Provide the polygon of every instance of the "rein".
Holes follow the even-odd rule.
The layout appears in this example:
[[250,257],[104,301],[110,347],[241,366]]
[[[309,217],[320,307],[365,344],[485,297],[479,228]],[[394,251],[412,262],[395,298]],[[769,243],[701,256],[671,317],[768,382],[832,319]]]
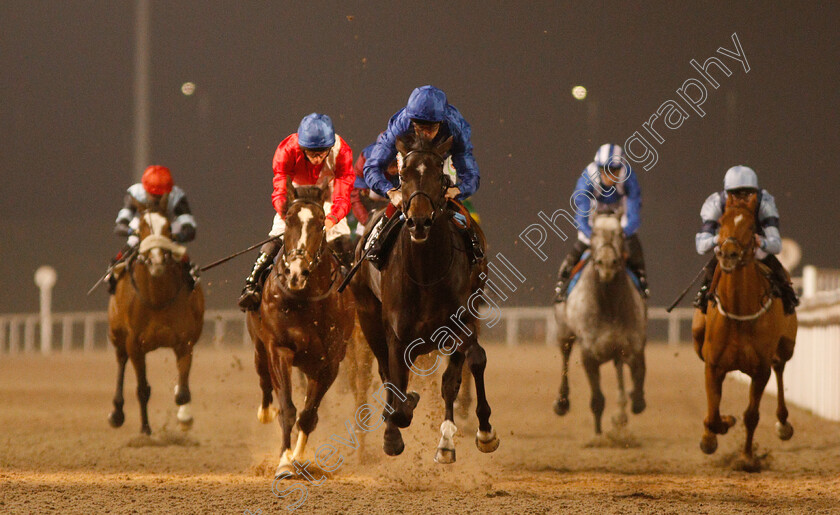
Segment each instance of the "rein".
[[[320,261],[322,256],[326,241],[326,235],[325,233],[314,256],[308,257],[307,249],[293,249],[287,253],[287,249],[284,242],[284,248],[281,256],[284,266],[288,266],[289,264],[288,259],[298,257],[305,259],[308,269],[314,269]],[[289,204],[289,208],[296,204],[308,204],[316,207],[323,212],[324,210],[323,205],[322,205],[315,201],[306,199],[296,199]]]
[[[760,317],[768,311],[772,304],[773,298],[766,289],[762,298],[766,298],[761,308],[757,311],[749,315],[739,315],[726,311],[722,306],[721,300],[716,290],[719,277],[716,277],[710,290],[714,292],[713,298],[718,312],[725,317],[737,321],[753,321]],[[738,256],[734,267],[729,270],[725,270],[719,262],[722,272],[728,272],[747,265],[746,258],[750,249],[754,252],[755,246],[747,247],[743,246],[740,241],[733,237],[728,237],[720,246],[726,243],[733,243],[738,249]]]
[[767,299],[762,307],[756,312],[750,315],[736,315],[723,310],[719,296],[715,293],[714,297],[717,309],[719,313],[727,318],[738,321],[751,321],[758,318],[767,312],[772,304],[773,300],[772,296],[764,295]]
[[274,271],[275,275],[278,279],[276,283],[278,287],[287,297],[302,301],[317,302],[328,298],[333,292],[335,283],[338,276],[338,269],[331,264],[331,279],[326,291],[318,295],[312,296],[303,296],[301,293],[290,290],[283,284],[282,277],[277,269]]

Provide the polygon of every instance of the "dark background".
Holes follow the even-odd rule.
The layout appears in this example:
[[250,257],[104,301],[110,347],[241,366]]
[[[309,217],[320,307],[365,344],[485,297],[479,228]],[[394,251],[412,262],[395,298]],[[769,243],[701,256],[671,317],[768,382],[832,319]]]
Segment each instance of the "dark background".
[[[838,66],[837,3],[623,2],[343,2],[151,1],[151,162],[170,167],[177,183],[184,187],[199,223],[198,238],[189,251],[202,264],[263,239],[271,225],[271,158],[278,142],[295,130],[302,116],[314,111],[327,113],[356,152],[371,142],[416,86],[430,83],[442,88],[471,124],[483,184],[474,198],[493,250],[503,252],[529,279],[508,304],[548,305],[555,272],[569,244],[554,238],[545,248],[553,258],[544,264],[516,238],[543,211],[566,207],[576,179],[601,142],[622,143],[668,99],[680,100],[675,91],[687,78],[700,77],[688,61],[705,61],[718,47],[733,48],[731,33],[737,33],[752,70],[746,74],[738,62],[718,55],[734,72],[730,78],[713,71],[722,87],[710,90],[703,119],[693,113],[679,130],[660,129],[667,142],[657,146],[660,161],[650,172],[635,167],[645,195],[642,230],[655,306],[671,301],[702,264],[693,243],[703,199],[721,187],[725,169],[742,163],[756,168],[762,185],[775,195],[782,217],[781,232],[802,244],[805,263],[837,267],[838,177]],[[110,232],[126,187],[132,183],[134,2],[126,1],[3,1],[0,11],[0,313],[37,311],[36,267],[48,263],[58,270],[55,311],[103,309],[107,303],[104,289],[86,298],[85,293],[123,243]],[[208,308],[232,308],[254,255],[249,255],[204,274]],[[579,103],[569,92],[577,83],[587,86],[590,97]],[[588,102],[599,103],[596,127],[587,125]],[[195,82],[195,95],[182,95],[182,83]]]

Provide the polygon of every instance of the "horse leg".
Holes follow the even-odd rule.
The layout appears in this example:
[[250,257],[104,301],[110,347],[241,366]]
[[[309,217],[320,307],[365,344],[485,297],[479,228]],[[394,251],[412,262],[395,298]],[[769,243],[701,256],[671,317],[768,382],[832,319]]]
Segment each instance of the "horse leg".
[[633,383],[633,389],[630,393],[631,407],[632,414],[639,414],[644,411],[646,407],[646,403],[644,395],[644,381],[646,373],[646,365],[643,350],[636,354],[632,355],[628,360],[628,364],[631,374],[631,379]]
[[623,363],[620,358],[614,359],[614,364],[616,369],[618,390],[618,396],[617,400],[619,408],[619,412],[612,419],[614,425],[618,427],[623,427],[627,425],[628,417],[626,412],[627,400],[627,396],[625,391],[624,374]]
[[461,387],[458,396],[455,401],[454,407],[457,411],[458,416],[463,419],[469,418],[469,409],[472,402],[472,389],[470,380],[471,374],[468,367],[461,367],[462,373]]
[[278,413],[278,409],[273,405],[272,384],[271,376],[269,368],[269,359],[262,341],[257,340],[255,343],[255,367],[259,377],[259,381],[262,394],[262,400],[257,415],[258,420],[263,424],[267,424],[273,421],[276,417]]
[[147,406],[150,397],[151,389],[146,376],[146,369],[145,354],[140,350],[136,350],[130,354],[131,361],[136,373],[137,379],[137,394],[140,406],[141,418],[141,433],[148,435],[152,434],[148,419]]
[[484,373],[486,366],[486,354],[483,348],[479,344],[477,340],[473,340],[472,345],[469,346],[466,352],[466,356],[469,367],[474,379],[476,392],[476,410],[475,412],[479,422],[478,430],[476,436],[476,446],[482,452],[489,453],[495,451],[498,447],[500,443],[495,431],[492,427],[489,421],[491,413],[491,409],[486,397],[484,381]]
[[590,384],[591,392],[591,397],[590,406],[594,416],[595,422],[595,432],[598,436],[602,433],[601,420],[605,404],[605,399],[600,386],[600,364],[590,353],[583,352],[583,364]]
[[116,346],[116,353],[118,366],[117,383],[116,392],[113,401],[114,409],[109,416],[109,423],[112,427],[117,428],[122,426],[125,420],[123,409],[124,401],[123,392],[124,378],[126,365],[128,357],[124,344]]
[[695,351],[701,360],[702,362],[704,360],[702,352],[705,337],[706,315],[699,309],[695,309],[693,314],[691,330],[692,332],[692,337]]
[[283,434],[281,450],[281,460],[275,472],[275,478],[289,478],[294,476],[294,470],[291,446],[291,432],[296,420],[296,409],[292,400],[292,371],[293,351],[275,345],[272,341],[269,345],[270,368],[272,383],[280,405],[280,423]]
[[437,463],[448,464],[456,461],[454,438],[457,428],[454,422],[454,402],[461,386],[463,366],[465,355],[459,351],[455,351],[449,358],[449,363],[443,375],[441,385],[441,393],[445,403],[445,418],[440,428],[442,435],[434,458]]
[[565,340],[561,345],[561,349],[563,358],[563,363],[561,384],[558,397],[555,402],[553,407],[556,414],[561,416],[567,414],[570,408],[569,395],[568,366],[570,355],[572,350],[573,338]]
[[785,361],[778,361],[772,366],[776,376],[777,386],[777,400],[778,398],[777,415],[776,432],[779,438],[784,441],[789,440],[793,435],[794,430],[791,424],[787,421],[788,415],[784,394],[783,375],[785,365]]
[[175,402],[179,407],[177,414],[177,419],[182,430],[188,430],[193,425],[193,418],[190,407],[191,395],[189,388],[189,375],[191,367],[192,355],[192,350],[191,346],[187,344],[182,346],[175,350],[177,362],[176,363],[179,375],[179,382],[175,390]]
[[301,412],[297,422],[299,430],[293,455],[292,456],[293,461],[302,462],[309,436],[314,430],[317,425],[318,419],[318,415],[317,411],[324,396],[336,378],[338,373],[338,363],[334,367],[330,367],[317,375],[316,378],[308,378],[304,408]]
[[722,385],[726,372],[720,371],[713,367],[707,362],[705,369],[705,378],[707,398],[707,416],[704,421],[704,433],[701,439],[700,447],[703,452],[707,454],[711,454],[715,452],[717,448],[717,439],[716,434],[726,434],[729,428],[735,424],[735,418],[731,416],[721,417],[719,410],[722,393]]
[[770,376],[770,367],[760,369],[759,373],[752,377],[750,388],[750,402],[744,413],[744,422],[746,429],[746,439],[743,451],[741,455],[742,464],[745,471],[752,472],[756,472],[760,470],[760,466],[753,453],[753,442],[754,432],[759,420],[759,407],[762,395]]
[[397,348],[395,336],[393,341],[389,342],[389,350],[388,354],[389,358],[389,377],[392,384],[401,392],[405,393],[405,399],[392,399],[396,403],[394,411],[390,416],[390,420],[394,422],[398,428],[408,428],[412,422],[414,409],[419,401],[420,397],[417,392],[407,392],[408,378],[408,369],[402,355]]

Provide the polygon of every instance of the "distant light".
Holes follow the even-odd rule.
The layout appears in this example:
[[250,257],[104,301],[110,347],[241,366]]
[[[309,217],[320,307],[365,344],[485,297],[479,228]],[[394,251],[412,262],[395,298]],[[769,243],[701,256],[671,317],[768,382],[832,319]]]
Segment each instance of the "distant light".
[[572,94],[574,98],[578,100],[582,100],[586,98],[587,94],[587,91],[585,87],[581,86],[575,86],[572,90]]
[[188,96],[192,95],[195,91],[196,87],[194,83],[192,82],[185,82],[181,87],[181,91],[184,95]]

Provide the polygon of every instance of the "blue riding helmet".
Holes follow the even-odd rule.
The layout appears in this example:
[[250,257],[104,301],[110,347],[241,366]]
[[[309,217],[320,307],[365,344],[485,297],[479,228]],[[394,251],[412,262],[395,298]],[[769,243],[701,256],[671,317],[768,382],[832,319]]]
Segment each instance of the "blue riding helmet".
[[303,148],[325,148],[332,147],[335,143],[335,134],[333,124],[330,117],[324,114],[312,113],[303,118],[300,124],[297,132],[299,145]]
[[414,89],[409,98],[406,106],[405,111],[409,118],[432,123],[438,123],[443,121],[445,117],[447,102],[446,94],[441,90],[431,85],[427,85]]

